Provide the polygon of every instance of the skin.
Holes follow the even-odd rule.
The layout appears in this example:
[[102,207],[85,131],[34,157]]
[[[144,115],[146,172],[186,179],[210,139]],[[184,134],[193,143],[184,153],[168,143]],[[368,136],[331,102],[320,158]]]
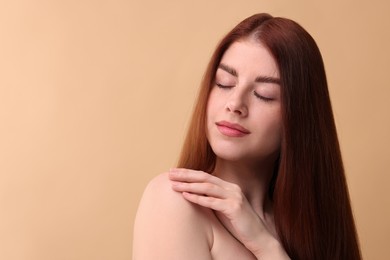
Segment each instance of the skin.
[[[207,136],[210,144],[217,157],[215,171],[208,173],[186,169],[172,169],[167,173],[159,176],[151,182],[145,192],[137,215],[135,227],[133,259],[289,259],[278,240],[275,230],[271,203],[267,196],[268,187],[280,146],[281,126],[279,73],[277,65],[267,49],[255,40],[248,38],[232,44],[223,56],[216,74],[215,84],[212,88],[207,107]],[[220,125],[220,122],[235,123],[246,129],[244,134]]]

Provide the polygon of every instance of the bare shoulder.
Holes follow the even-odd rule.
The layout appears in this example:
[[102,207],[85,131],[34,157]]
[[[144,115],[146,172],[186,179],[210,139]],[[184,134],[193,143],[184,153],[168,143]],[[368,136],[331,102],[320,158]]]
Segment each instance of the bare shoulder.
[[180,193],[176,192],[171,188],[171,184],[167,172],[157,176],[150,181],[145,190],[138,209],[134,226],[133,249],[133,259],[191,259],[196,256],[199,257],[199,252],[203,252],[203,259],[209,259],[212,240],[212,230],[209,219],[210,210],[204,209],[185,200]]
[[[144,201],[148,202],[148,199],[153,198],[158,198],[162,200],[167,200],[166,202],[170,204],[172,204],[176,206],[181,206],[185,205],[184,201],[180,199],[180,194],[172,190],[170,182],[168,175],[168,173],[163,173],[153,178],[148,184],[144,192],[141,202],[145,202]],[[171,203],[171,199],[175,200],[177,202],[175,203]],[[179,201],[179,205],[175,204]],[[154,206],[158,206],[154,203],[153,207]]]
[[174,191],[171,187],[171,183],[168,176],[168,173],[162,173],[151,180],[147,186],[142,197],[139,208],[139,213],[142,213],[142,210],[154,210],[152,211],[161,210],[161,214],[166,214],[168,215],[174,213],[177,218],[178,212],[180,212],[180,216],[184,216],[188,215],[188,220],[194,220],[200,217],[205,214],[204,210],[200,207],[189,202],[182,197],[181,193]]

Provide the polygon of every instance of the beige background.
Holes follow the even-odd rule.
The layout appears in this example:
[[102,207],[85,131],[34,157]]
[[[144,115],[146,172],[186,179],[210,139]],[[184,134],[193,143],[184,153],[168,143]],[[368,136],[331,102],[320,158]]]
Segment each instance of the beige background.
[[145,185],[152,177],[174,165],[183,139],[197,87],[210,55],[218,40],[234,25],[244,18],[256,12],[266,12],[294,19],[303,25],[316,39],[324,57],[358,230],[365,259],[386,259],[390,254],[388,243],[390,231],[389,153],[390,141],[390,81],[389,72],[390,50],[390,6],[386,0],[360,1],[259,0],[237,1],[218,0],[174,1],[34,0],[1,0],[0,5],[0,259],[50,260],[55,259],[131,259],[132,227],[137,205]]

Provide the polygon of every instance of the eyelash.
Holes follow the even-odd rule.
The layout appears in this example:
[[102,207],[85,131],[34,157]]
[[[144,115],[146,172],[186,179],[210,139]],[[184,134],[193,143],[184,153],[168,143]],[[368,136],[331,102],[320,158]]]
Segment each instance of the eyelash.
[[[272,98],[268,98],[260,95],[255,91],[253,91],[254,96],[259,99],[265,102],[269,102],[273,100]],[[229,89],[233,87],[234,86],[230,86],[219,84],[221,83],[216,83],[216,86],[222,89]]]
[[234,86],[230,86],[219,84],[221,83],[216,83],[217,86],[222,89],[228,89],[233,87]]
[[269,102],[273,100],[272,98],[269,98],[259,95],[257,92],[253,91],[254,95],[261,100],[267,102]]

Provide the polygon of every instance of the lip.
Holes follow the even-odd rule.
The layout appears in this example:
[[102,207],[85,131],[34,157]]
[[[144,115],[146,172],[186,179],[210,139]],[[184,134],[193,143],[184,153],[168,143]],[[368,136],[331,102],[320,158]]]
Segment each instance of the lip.
[[224,135],[231,137],[242,137],[246,135],[250,134],[250,131],[245,128],[239,124],[233,123],[226,121],[218,121],[220,122],[216,122],[217,127],[220,132]]

